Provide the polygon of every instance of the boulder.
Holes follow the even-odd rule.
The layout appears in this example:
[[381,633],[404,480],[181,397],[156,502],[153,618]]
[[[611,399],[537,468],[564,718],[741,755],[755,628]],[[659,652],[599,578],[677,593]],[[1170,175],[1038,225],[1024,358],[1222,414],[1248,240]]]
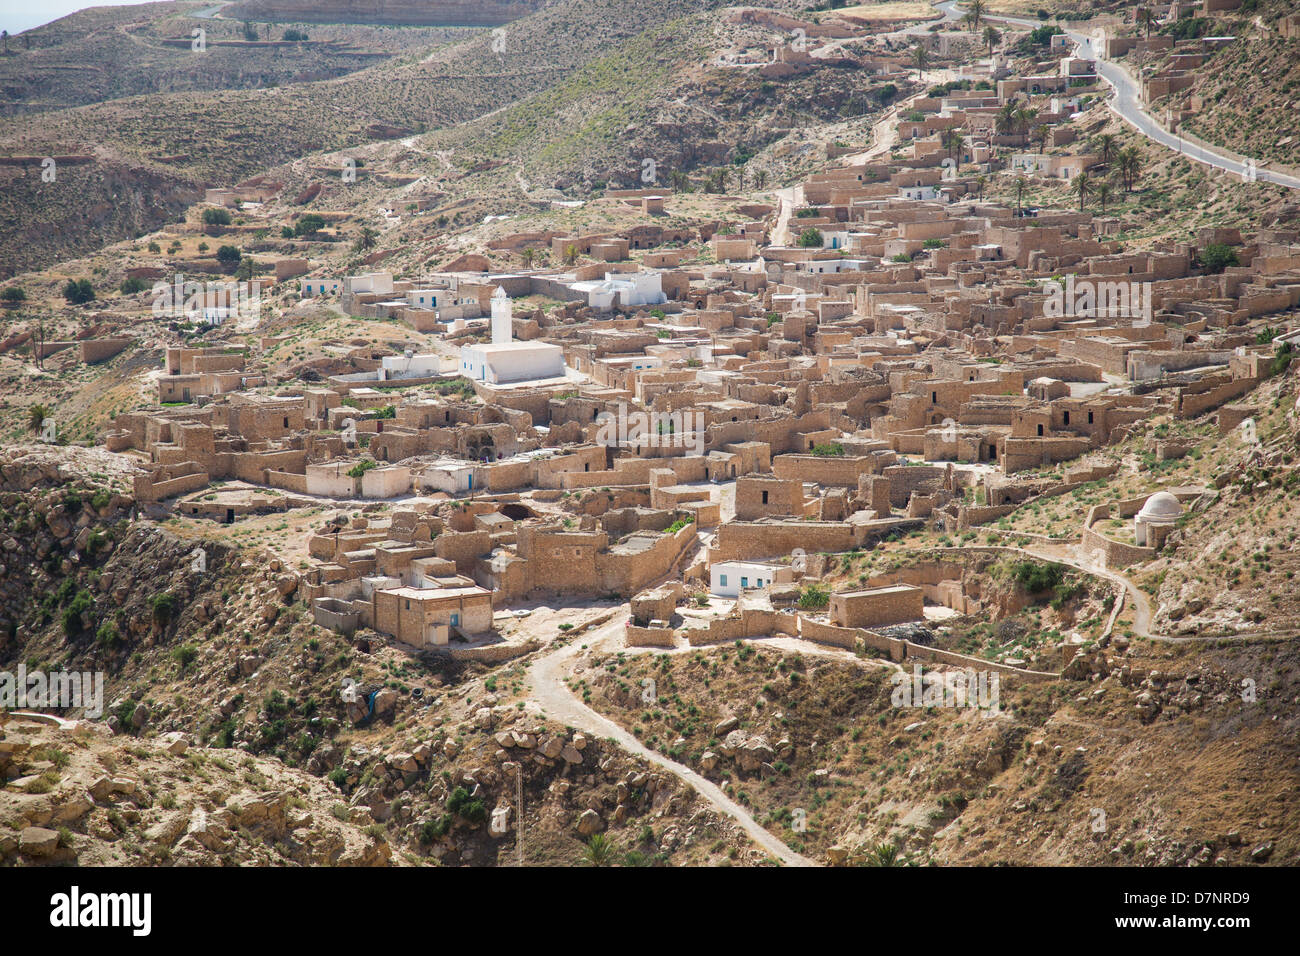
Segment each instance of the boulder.
[[390,688],[385,688],[377,693],[374,701],[375,713],[378,715],[387,715],[393,713],[397,704],[398,696],[398,692]]
[[58,848],[59,842],[59,833],[54,830],[32,826],[22,830],[19,837],[19,849],[22,854],[35,857],[49,857],[54,855]]
[[587,836],[598,832],[604,828],[604,822],[598,813],[594,810],[588,809],[578,816],[577,829],[580,835]]

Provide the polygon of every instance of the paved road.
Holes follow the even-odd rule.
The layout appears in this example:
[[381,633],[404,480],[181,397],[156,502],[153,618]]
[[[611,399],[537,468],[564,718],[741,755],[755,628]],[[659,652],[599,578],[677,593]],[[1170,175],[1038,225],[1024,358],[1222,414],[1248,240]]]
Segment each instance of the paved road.
[[612,640],[623,630],[626,614],[616,613],[610,621],[589,634],[579,635],[568,645],[536,659],[529,668],[530,698],[541,705],[547,716],[595,735],[612,739],[624,750],[672,773],[694,789],[719,811],[733,818],[757,844],[773,857],[790,866],[817,866],[815,862],[795,852],[754,820],[746,810],[728,797],[718,786],[694,771],[646,747],[628,731],[584,705],[564,683],[574,659],[584,652],[584,647],[593,648]]
[[[1113,88],[1113,94],[1108,100],[1109,108],[1144,136],[1197,162],[1244,177],[1253,165],[1255,180],[1300,189],[1300,178],[1260,167],[1252,159],[1221,149],[1213,150],[1187,142],[1182,137],[1163,128],[1142,105],[1139,84],[1123,67],[1102,57],[1093,37],[1064,27],[1067,36],[1076,44],[1076,55],[1083,59],[1096,62],[1099,75]],[[986,15],[985,19],[1031,28],[1043,25],[1042,21],[1003,15]],[[960,16],[956,0],[947,0],[933,5],[950,20]]]

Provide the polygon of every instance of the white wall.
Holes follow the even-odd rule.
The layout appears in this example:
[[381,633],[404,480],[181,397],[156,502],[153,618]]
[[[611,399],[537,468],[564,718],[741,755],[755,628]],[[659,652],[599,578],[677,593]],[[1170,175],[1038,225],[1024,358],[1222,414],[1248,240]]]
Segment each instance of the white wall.
[[754,589],[770,585],[777,574],[777,569],[768,565],[744,562],[717,562],[710,567],[710,591],[714,596],[729,597],[738,597],[741,589]]
[[517,344],[504,348],[497,348],[491,345],[465,346],[461,351],[460,374],[473,380],[494,383],[504,383],[561,377],[564,373],[563,349],[559,346],[543,343],[531,344],[526,348],[519,348]]

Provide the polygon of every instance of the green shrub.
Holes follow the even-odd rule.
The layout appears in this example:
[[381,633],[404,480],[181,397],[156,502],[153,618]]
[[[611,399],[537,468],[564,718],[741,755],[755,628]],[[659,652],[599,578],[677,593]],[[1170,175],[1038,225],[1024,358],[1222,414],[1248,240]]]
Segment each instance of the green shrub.
[[82,614],[92,606],[93,600],[89,592],[83,590],[78,592],[76,596],[64,611],[62,618],[62,626],[66,637],[71,638],[77,637],[83,632]]
[[1056,588],[1063,579],[1065,568],[1059,564],[1044,564],[1032,561],[1022,561],[1012,565],[1012,578],[1029,593],[1034,594]]
[[798,602],[800,608],[806,610],[822,610],[829,606],[830,595],[828,589],[818,584],[810,584],[802,589]]

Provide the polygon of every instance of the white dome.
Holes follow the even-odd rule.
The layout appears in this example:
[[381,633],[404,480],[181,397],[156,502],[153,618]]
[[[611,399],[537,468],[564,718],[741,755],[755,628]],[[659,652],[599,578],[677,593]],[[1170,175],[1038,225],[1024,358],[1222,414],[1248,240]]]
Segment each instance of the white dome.
[[1157,492],[1147,499],[1137,517],[1145,519],[1166,520],[1177,519],[1183,512],[1183,507],[1176,497],[1168,492]]

